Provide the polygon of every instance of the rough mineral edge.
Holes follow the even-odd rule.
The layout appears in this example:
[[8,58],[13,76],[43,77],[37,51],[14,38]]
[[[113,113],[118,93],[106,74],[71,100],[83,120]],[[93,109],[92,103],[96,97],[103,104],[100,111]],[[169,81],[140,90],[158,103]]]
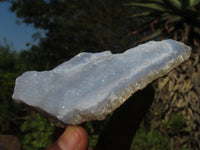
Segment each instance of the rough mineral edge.
[[[84,110],[79,110],[78,107],[76,111],[75,108],[72,112],[67,114],[68,115],[67,120],[61,120],[63,119],[62,115],[61,117],[57,114],[52,114],[46,110],[47,112],[49,114],[55,116],[60,120],[68,124],[72,124],[74,125],[79,124],[86,121],[93,120],[97,120],[104,119],[106,115],[115,109],[127,100],[132,94],[138,90],[143,88],[148,84],[154,80],[162,76],[167,73],[187,59],[189,58],[191,50],[192,49],[182,43],[171,40],[166,40],[159,43],[163,45],[171,49],[172,54],[174,49],[174,55],[179,54],[179,55],[175,57],[173,56],[169,56],[172,57],[170,61],[166,62],[160,66],[155,70],[151,71],[147,74],[143,75],[140,79],[129,84],[126,88],[122,89],[117,89],[117,92],[115,91],[111,91],[105,99],[94,106],[92,106]],[[67,63],[63,63],[51,71],[57,71],[57,72],[61,71],[66,68]],[[98,53],[98,56],[103,55],[107,56],[109,52],[105,52],[101,53]],[[13,99],[18,100],[24,102],[15,96],[15,92],[14,91],[13,98]],[[145,44],[147,44],[152,45],[157,42],[149,42]],[[176,48],[180,50],[183,53],[179,53],[175,51]],[[80,66],[84,68],[84,62],[81,62]],[[130,72],[134,72],[134,66],[133,69],[127,73],[129,76]],[[123,53],[128,53],[129,51],[133,51],[130,49]],[[141,45],[136,48],[139,48],[143,46],[144,45]],[[70,66],[68,66],[68,71],[70,70]],[[109,56],[104,59],[107,59],[111,56]],[[119,81],[123,79],[124,80],[122,75],[122,77]],[[76,56],[81,56],[81,54],[80,54]],[[17,78],[16,83],[18,82]],[[35,107],[39,107],[37,106],[32,106]],[[112,89],[116,90],[116,88]],[[124,77],[127,78],[127,76]],[[95,97],[92,98],[95,99]],[[131,80],[131,75],[130,78]]]

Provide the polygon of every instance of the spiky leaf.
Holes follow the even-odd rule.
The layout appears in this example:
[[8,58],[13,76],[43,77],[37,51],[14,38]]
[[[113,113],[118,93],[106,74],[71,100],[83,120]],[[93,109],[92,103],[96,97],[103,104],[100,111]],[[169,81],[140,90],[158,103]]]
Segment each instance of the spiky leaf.
[[150,11],[146,11],[148,12],[144,12],[142,13],[136,14],[129,16],[130,18],[133,17],[141,17],[150,15],[152,12]]
[[142,43],[150,40],[156,38],[160,36],[162,32],[162,30],[159,30],[155,32],[150,35],[143,38],[138,42],[141,42]]
[[[137,32],[133,32],[134,34],[138,33],[143,32],[143,35],[148,35],[141,40],[142,42],[143,40],[144,39],[148,39],[152,38],[152,39],[156,37],[154,33],[149,35],[146,34],[152,30],[153,32],[158,31],[163,31],[160,35],[161,38],[170,38],[174,37],[176,40],[180,40],[188,44],[195,45],[198,41],[197,42],[198,39],[200,44],[200,40],[198,32],[200,28],[199,23],[200,25],[200,0],[142,0],[137,3],[131,3],[128,5],[132,5],[136,7],[143,8],[138,10],[142,13],[140,14],[135,15],[135,17],[142,17],[151,18],[152,21],[147,25],[148,22],[146,22],[137,29],[134,31],[138,31]],[[148,11],[148,14],[143,13]]]
[[194,6],[200,3],[200,0],[189,0],[189,2],[190,6]]
[[180,7],[182,6],[180,1],[178,0],[165,0],[168,2],[172,5],[178,9],[182,8]]
[[166,11],[166,9],[162,6],[156,3],[130,3],[126,5],[131,5],[141,7],[155,10],[160,11]]

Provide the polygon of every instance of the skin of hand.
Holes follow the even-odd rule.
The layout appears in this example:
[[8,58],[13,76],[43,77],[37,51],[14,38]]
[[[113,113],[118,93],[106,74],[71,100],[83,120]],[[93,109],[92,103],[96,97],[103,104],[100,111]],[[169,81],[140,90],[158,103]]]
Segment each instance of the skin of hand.
[[54,144],[49,148],[46,150],[87,150],[88,148],[88,135],[85,129],[79,126],[68,126],[65,130],[64,132]]

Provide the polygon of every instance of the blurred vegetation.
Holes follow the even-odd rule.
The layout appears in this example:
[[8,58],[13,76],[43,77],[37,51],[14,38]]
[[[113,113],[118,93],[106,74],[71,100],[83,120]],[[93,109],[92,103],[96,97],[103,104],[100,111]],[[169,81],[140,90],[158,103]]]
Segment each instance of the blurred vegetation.
[[177,134],[183,132],[190,132],[190,130],[187,126],[186,128],[186,119],[182,118],[184,117],[178,114],[174,114],[176,115],[173,115],[171,119],[169,121],[163,120],[162,119],[162,124],[163,124],[166,130],[168,130],[167,133],[170,134]]
[[19,110],[16,104],[11,100],[11,96],[13,91],[14,82],[17,75],[18,75],[17,71],[17,67],[16,63],[17,59],[17,56],[15,52],[10,52],[10,47],[7,45],[3,47],[4,46],[0,45],[0,92],[1,90],[0,99],[0,132],[3,133],[16,133],[14,128],[12,128],[12,125],[16,125],[18,122],[18,110]]
[[[38,32],[33,36],[40,39],[39,45],[34,45],[26,51],[21,51],[17,53],[10,49],[9,45],[4,46],[0,45],[0,134],[10,134],[17,135],[20,139],[23,145],[23,149],[32,150],[40,150],[48,147],[51,141],[54,130],[54,126],[38,114],[27,108],[26,106],[15,104],[11,98],[13,91],[15,78],[25,71],[30,70],[43,70],[50,69],[63,62],[69,59],[78,53],[84,51],[97,52],[106,50],[110,50],[114,53],[122,52],[136,44],[134,41],[138,41],[143,42],[147,40],[158,38],[173,38],[184,41],[197,46],[199,39],[199,17],[197,14],[199,11],[200,1],[162,0],[149,0],[143,1],[139,0],[132,4],[133,0],[108,0],[98,0],[94,1],[90,0],[69,0],[65,1],[57,0],[17,0],[12,2],[11,10],[16,13],[17,17],[21,18],[23,23],[35,25],[34,27],[46,30],[46,37],[41,38]],[[171,148],[169,138],[154,129],[152,124],[147,130],[143,123],[135,136],[131,149],[141,150],[144,149],[162,149],[167,150]],[[89,122],[84,125],[88,132],[90,137],[90,146],[95,147],[100,133],[106,124],[107,120],[100,122]],[[168,122],[163,121],[163,126],[172,133],[176,132],[189,131],[185,126],[185,121],[181,116],[177,115]],[[127,4],[134,7],[123,6],[123,4]],[[135,14],[127,19],[130,14]]]
[[200,27],[199,29],[200,19],[199,15],[200,11],[200,1],[198,0],[138,0],[138,2],[135,2],[127,4],[128,5],[134,6],[138,8],[142,8],[136,13],[129,17],[136,18],[146,18],[144,22],[138,26],[136,30],[132,32],[134,35],[140,33],[140,34],[146,32],[150,31],[150,34],[139,40],[139,42],[143,42],[154,39],[159,38],[163,39],[164,38],[170,38],[184,42],[184,43],[199,47],[200,39]]
[[[43,29],[47,31],[46,37],[40,40],[40,44],[37,46],[33,46],[29,51],[23,52],[22,56],[23,55],[32,66],[36,69],[41,70],[54,67],[59,64],[71,58],[75,55],[79,53],[84,51],[91,52],[98,52],[106,50],[111,50],[115,53],[121,52],[131,46],[133,42],[135,37],[129,38],[128,33],[133,30],[134,26],[126,16],[129,12],[133,12],[133,11],[122,6],[123,3],[130,2],[130,0],[125,0],[122,4],[121,0],[108,0],[110,1],[102,0],[95,0],[97,1],[85,0],[80,1],[74,0],[69,0],[65,1],[53,0],[48,1],[40,0],[21,0],[13,2],[11,9],[13,11],[15,11],[17,16],[24,21],[21,22],[34,25],[34,27]],[[35,36],[39,38],[39,36]]]
[[151,125],[150,123],[150,127],[147,128],[144,124],[145,123],[142,123],[135,136],[132,143],[131,150],[164,150],[171,150],[171,147],[169,139],[165,136],[161,134],[161,132],[155,130],[152,123]]
[[42,150],[50,146],[52,142],[52,137],[54,129],[53,124],[48,121],[39,115],[38,113],[32,112],[33,113],[29,115],[24,117],[24,121],[20,127],[23,136],[22,139],[22,144],[24,149],[27,150]]

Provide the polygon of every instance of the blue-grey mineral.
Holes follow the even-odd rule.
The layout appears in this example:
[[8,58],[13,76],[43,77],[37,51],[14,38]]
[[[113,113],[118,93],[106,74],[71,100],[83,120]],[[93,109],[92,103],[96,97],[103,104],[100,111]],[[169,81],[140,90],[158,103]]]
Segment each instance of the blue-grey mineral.
[[15,87],[13,97],[14,100],[22,102],[32,107],[37,108],[56,118],[66,124],[71,124],[76,125],[86,121],[104,119],[107,114],[108,114],[125,102],[132,94],[138,90],[143,88],[152,81],[164,75],[190,57],[191,48],[180,42],[172,40],[165,40],[160,42],[151,41],[128,50],[123,53],[113,54],[109,51],[98,53],[80,53],[70,60],[58,66],[52,70],[39,72],[35,71],[30,71],[26,72],[16,79]]

